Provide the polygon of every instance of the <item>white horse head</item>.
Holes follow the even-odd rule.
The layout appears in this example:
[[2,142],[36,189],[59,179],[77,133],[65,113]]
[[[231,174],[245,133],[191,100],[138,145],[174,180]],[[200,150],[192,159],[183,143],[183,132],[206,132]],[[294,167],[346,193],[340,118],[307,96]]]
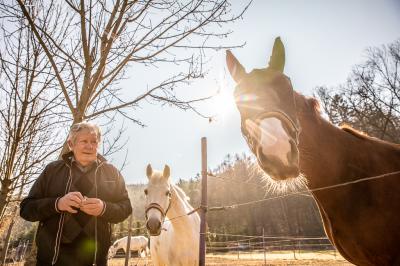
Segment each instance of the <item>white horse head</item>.
[[152,261],[155,266],[176,265],[180,265],[191,266],[198,265],[200,217],[189,203],[189,199],[181,188],[170,183],[170,169],[166,164],[162,172],[153,170],[149,163],[146,171],[149,181],[145,192],[147,200],[146,205],[146,226],[150,235],[150,248]]
[[145,212],[146,216],[146,226],[148,230],[149,234],[153,236],[160,235],[163,222],[171,205],[171,186],[169,181],[170,173],[170,169],[168,165],[165,165],[163,172],[153,170],[150,164],[147,167],[146,172],[149,182],[147,187],[144,191],[146,195],[146,208]]

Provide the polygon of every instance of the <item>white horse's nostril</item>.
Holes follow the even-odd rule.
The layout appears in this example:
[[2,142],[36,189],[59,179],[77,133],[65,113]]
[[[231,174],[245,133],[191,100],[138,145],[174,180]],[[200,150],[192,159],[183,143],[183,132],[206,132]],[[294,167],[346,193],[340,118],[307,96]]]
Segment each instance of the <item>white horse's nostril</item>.
[[157,219],[149,219],[146,224],[146,226],[151,232],[155,232],[160,230],[161,226],[161,221],[160,221]]

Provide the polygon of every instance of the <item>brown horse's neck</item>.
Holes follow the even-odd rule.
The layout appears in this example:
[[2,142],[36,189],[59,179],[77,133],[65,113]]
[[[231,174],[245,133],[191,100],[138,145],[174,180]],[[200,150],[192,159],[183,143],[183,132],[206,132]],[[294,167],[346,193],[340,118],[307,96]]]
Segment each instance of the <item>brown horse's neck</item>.
[[[394,159],[388,160],[387,165],[382,165],[382,159],[386,156],[396,157],[398,162],[400,161],[400,149],[393,145],[369,138],[347,132],[331,124],[320,116],[319,111],[318,102],[314,99],[310,99],[296,93],[295,98],[298,117],[301,125],[301,131],[299,143],[300,161],[300,170],[307,177],[309,188],[315,188],[338,184],[357,179],[386,173],[400,169],[399,164]],[[371,156],[372,152],[376,156]],[[375,163],[375,159],[380,161]]]

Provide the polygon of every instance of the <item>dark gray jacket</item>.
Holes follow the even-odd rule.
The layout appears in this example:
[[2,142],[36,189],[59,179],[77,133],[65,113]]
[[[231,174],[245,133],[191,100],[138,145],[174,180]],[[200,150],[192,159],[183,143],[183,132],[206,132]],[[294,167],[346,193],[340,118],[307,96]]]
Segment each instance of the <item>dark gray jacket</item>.
[[[76,220],[74,215],[67,212],[59,212],[56,207],[57,200],[69,192],[74,190],[74,183],[77,179],[76,168],[72,163],[73,153],[68,153],[63,156],[63,160],[56,161],[47,165],[32,187],[29,194],[20,204],[20,216],[26,220],[34,222],[40,221],[36,237],[36,243],[38,247],[37,260],[49,265],[54,265],[57,261],[60,245],[62,243],[68,243],[74,240],[82,230]],[[96,241],[96,256],[100,258],[105,258],[109,247],[111,243],[111,227],[110,223],[117,223],[126,219],[131,214],[132,209],[123,178],[118,170],[99,155],[96,164],[85,178],[92,180],[93,188],[83,196],[100,198],[105,204],[105,208],[100,216],[95,217],[79,212],[80,217],[89,220],[84,227],[85,232],[89,234],[96,234],[92,236]]]

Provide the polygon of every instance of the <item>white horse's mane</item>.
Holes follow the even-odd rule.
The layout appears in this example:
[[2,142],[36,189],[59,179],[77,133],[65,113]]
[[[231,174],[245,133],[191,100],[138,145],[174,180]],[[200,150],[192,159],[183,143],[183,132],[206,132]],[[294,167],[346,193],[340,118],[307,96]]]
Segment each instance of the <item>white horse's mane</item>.
[[185,193],[183,190],[183,189],[176,185],[171,184],[171,188],[176,192],[177,199],[180,200],[181,204],[184,206],[186,211],[188,212],[192,210],[193,210],[193,208],[190,203],[190,199]]
[[119,243],[127,238],[127,235],[126,237],[122,237],[122,238],[116,240],[113,244],[114,247],[116,244],[120,244]]

